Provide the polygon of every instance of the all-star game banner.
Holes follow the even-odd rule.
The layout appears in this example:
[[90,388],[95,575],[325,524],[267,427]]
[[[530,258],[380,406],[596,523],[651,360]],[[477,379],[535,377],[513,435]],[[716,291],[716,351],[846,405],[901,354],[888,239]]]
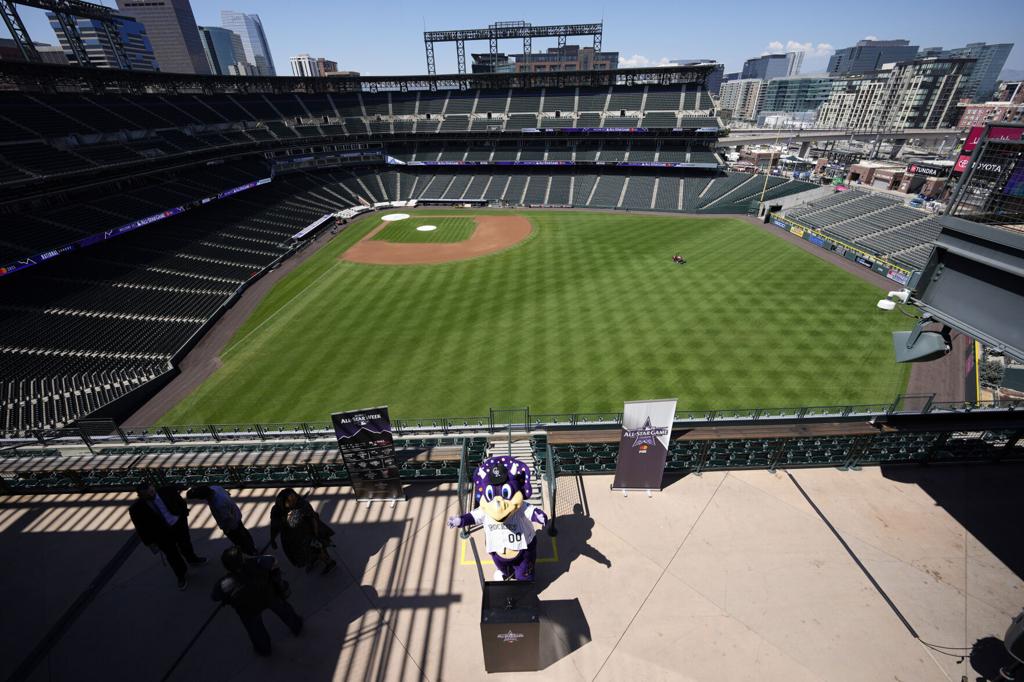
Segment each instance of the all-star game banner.
[[388,500],[405,499],[399,475],[399,470],[395,456],[391,426],[387,406],[335,413],[331,416],[339,448],[357,498],[361,500]]
[[673,399],[625,402],[616,470],[612,490],[661,489],[672,426],[677,400]]

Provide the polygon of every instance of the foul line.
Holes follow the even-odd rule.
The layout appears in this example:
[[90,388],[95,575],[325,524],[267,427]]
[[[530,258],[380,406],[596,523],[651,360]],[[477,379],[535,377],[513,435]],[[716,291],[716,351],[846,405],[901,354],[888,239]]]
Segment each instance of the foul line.
[[327,270],[311,282],[294,296],[276,310],[262,322],[240,339],[224,349],[220,355],[224,358],[237,347],[241,345],[253,334],[260,329],[288,307],[295,300],[316,284],[327,275],[331,273],[336,264],[332,263],[328,266]]

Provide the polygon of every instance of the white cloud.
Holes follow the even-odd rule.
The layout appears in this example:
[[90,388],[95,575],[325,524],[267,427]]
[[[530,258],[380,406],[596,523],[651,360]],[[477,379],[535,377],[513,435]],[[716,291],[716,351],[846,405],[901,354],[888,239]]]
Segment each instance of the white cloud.
[[641,68],[665,66],[670,66],[668,57],[662,57],[657,60],[653,60],[645,56],[638,54],[634,54],[630,57],[626,58],[620,58],[619,63],[619,68]]
[[768,51],[777,52],[783,51],[788,52],[804,52],[806,57],[822,57],[829,56],[834,52],[834,48],[831,44],[822,42],[817,43],[809,42],[802,43],[794,40],[789,40],[784,44],[780,41],[773,41],[769,43],[767,47]]
[[869,35],[865,37],[864,40],[870,40],[877,41],[878,39],[878,37],[873,35]]

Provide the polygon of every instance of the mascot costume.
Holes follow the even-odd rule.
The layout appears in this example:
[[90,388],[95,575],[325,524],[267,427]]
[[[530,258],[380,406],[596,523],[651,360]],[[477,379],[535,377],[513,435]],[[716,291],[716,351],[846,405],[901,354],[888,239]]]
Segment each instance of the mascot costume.
[[532,495],[531,470],[524,462],[509,456],[499,456],[485,459],[477,469],[473,477],[475,509],[469,513],[448,518],[448,528],[457,528],[477,523],[483,525],[487,550],[490,554],[496,567],[495,580],[533,581],[537,554],[535,524],[545,525],[549,519],[542,510],[524,501]]

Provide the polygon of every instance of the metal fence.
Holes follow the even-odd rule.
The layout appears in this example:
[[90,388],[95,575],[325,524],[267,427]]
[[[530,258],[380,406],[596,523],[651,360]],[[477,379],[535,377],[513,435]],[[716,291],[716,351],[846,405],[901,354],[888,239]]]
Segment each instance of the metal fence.
[[[31,437],[0,439],[0,452],[31,445],[132,444],[165,444],[232,441],[301,440],[334,439],[334,431],[329,421],[173,425],[138,428],[120,428],[110,421],[106,434],[98,433],[94,425],[87,432],[81,424],[66,428],[33,431]],[[864,421],[898,415],[950,414],[1020,409],[1024,419],[1024,399],[1001,399],[976,402],[940,402],[927,395],[899,395],[890,403],[817,406],[699,410],[681,410],[676,412],[674,422],[676,428],[696,427],[703,424],[730,425],[819,421]],[[574,429],[615,429],[621,425],[622,412],[593,412],[542,414],[531,413],[528,408],[501,408],[486,415],[471,417],[444,417],[392,420],[393,430],[396,437],[412,437],[437,434],[446,435],[507,432],[511,426],[516,433]],[[517,415],[515,422],[496,419],[497,415]]]

